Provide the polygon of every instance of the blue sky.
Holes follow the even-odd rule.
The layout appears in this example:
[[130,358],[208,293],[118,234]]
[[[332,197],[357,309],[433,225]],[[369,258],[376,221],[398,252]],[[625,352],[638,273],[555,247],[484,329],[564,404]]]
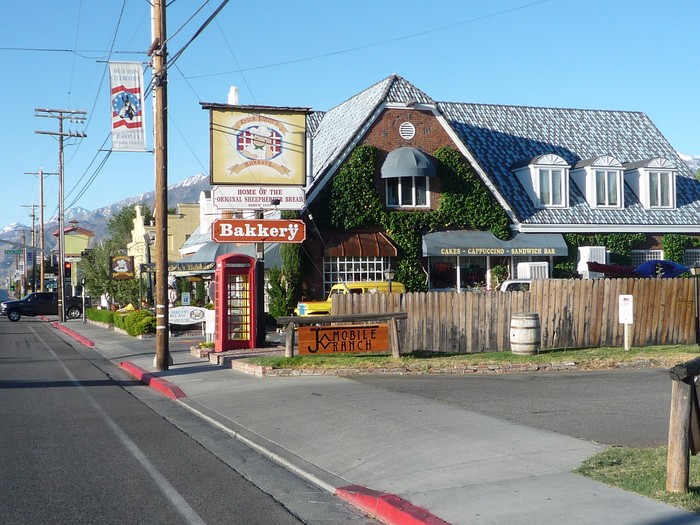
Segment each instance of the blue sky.
[[[208,114],[199,102],[225,103],[230,86],[239,87],[241,104],[292,106],[327,110],[394,72],[402,76],[437,101],[640,111],[647,114],[678,152],[700,156],[700,106],[698,102],[700,42],[697,33],[700,5],[697,0],[423,0],[314,0],[257,2],[230,0],[215,20],[186,49],[169,73],[169,183],[178,182],[198,173],[208,174],[209,156]],[[31,225],[29,205],[39,203],[39,179],[25,172],[58,171],[58,142],[36,130],[57,131],[57,120],[35,117],[34,108],[78,109],[88,111],[86,124],[66,125],[66,130],[85,131],[88,138],[65,142],[65,204],[92,210],[154,189],[153,158],[149,153],[112,153],[108,158],[110,113],[107,60],[146,62],[151,39],[149,5],[146,0],[27,0],[20,2],[1,1],[3,17],[0,23],[0,57],[3,73],[0,177],[6,190],[0,193],[0,227],[16,222]],[[170,55],[180,50],[223,0],[170,0],[167,15]],[[57,215],[58,177],[46,176],[44,184],[45,220]],[[147,110],[148,148],[153,147],[150,101]],[[145,69],[145,82],[150,81],[150,69]]]

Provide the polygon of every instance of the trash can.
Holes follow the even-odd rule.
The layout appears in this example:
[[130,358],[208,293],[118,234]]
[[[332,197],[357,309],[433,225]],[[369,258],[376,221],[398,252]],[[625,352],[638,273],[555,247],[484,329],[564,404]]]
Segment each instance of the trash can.
[[519,313],[512,315],[510,327],[510,340],[512,353],[523,355],[533,355],[539,353],[541,341],[541,332],[539,316],[537,313]]

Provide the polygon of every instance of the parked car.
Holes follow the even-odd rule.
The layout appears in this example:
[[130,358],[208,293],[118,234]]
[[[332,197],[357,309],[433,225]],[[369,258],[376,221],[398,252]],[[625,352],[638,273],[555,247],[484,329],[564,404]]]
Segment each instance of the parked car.
[[[389,281],[360,281],[358,282],[352,282],[340,283],[333,285],[327,299],[323,301],[308,301],[300,302],[295,310],[295,314],[300,316],[321,315],[329,315],[331,310],[331,300],[333,295],[340,294],[379,293],[389,293]],[[405,288],[403,284],[398,282],[391,282],[391,289],[392,293],[405,293]]]
[[[11,321],[15,322],[20,320],[22,316],[33,317],[40,315],[58,315],[58,294],[55,292],[35,292],[27,295],[21,299],[17,300],[8,300],[0,303],[0,316],[6,316]],[[66,318],[75,319],[82,316],[82,298],[76,297],[66,297],[64,308]]]
[[507,280],[502,283],[499,288],[501,292],[524,291],[528,291],[529,293],[531,280],[527,279],[510,279],[512,280]]

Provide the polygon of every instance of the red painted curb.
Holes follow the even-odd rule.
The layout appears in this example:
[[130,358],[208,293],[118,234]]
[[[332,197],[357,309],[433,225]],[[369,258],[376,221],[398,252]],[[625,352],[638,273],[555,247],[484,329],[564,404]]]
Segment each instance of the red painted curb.
[[389,525],[450,525],[449,523],[435,516],[425,509],[414,505],[394,494],[376,491],[359,485],[348,485],[348,486],[336,488],[336,495],[376,517]]
[[66,327],[58,322],[52,322],[51,325],[61,331],[72,337],[86,346],[90,347],[94,347],[95,343],[91,340],[85,337]]
[[130,362],[121,362],[119,366],[141,382],[160,392],[171,399],[177,399],[187,397],[185,393],[178,387],[172,383],[161,378],[157,377],[138,366]]

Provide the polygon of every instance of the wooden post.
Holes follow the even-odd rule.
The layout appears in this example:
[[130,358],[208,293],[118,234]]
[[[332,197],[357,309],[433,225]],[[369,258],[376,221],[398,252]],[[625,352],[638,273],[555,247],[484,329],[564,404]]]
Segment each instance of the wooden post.
[[156,0],[152,3],[153,27],[152,57],[153,61],[154,147],[155,191],[154,216],[155,222],[155,267],[156,283],[155,296],[156,318],[156,353],[153,366],[159,371],[168,370],[171,363],[169,348],[169,334],[168,261],[168,203],[167,186],[168,182],[167,127],[167,75],[166,60],[167,56],[166,41],[166,9],[165,0]]
[[288,358],[294,357],[294,326],[295,326],[294,322],[289,322],[286,328],[285,351],[285,357]]
[[400,353],[398,333],[397,322],[395,317],[390,317],[387,321],[388,325],[389,337],[389,342],[393,359],[394,358],[400,358]]
[[674,380],[672,384],[672,394],[668,446],[666,485],[666,491],[677,493],[687,493],[689,488],[690,423],[691,409],[691,390],[694,386],[684,381]]

